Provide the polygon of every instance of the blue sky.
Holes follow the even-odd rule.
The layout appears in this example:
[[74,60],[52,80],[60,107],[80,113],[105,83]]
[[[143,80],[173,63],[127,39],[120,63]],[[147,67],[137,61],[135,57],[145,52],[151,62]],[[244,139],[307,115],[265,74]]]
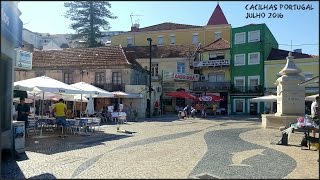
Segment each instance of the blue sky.
[[[291,50],[291,40],[292,42],[292,49],[296,49],[301,48],[304,53],[319,55],[319,7],[318,2],[302,1],[289,2],[273,1],[275,2],[260,1],[236,2],[218,1],[229,23],[233,27],[237,27],[252,23],[266,23],[279,43],[279,48],[287,50]],[[140,27],[144,27],[165,22],[169,22],[202,26],[206,25],[217,3],[216,1],[187,1],[183,2],[167,1],[122,1],[124,2],[111,1],[111,12],[119,18],[113,20],[109,20],[111,27],[110,31],[129,31],[131,26],[130,14],[141,15],[132,17],[134,21],[139,19]],[[59,1],[52,2],[48,1],[44,2],[20,1],[19,8],[22,13],[21,18],[24,23],[24,27],[32,31],[44,33],[57,34],[72,33],[76,32],[68,28],[71,21],[63,17],[67,9],[63,7],[63,2]],[[311,4],[314,10],[280,10],[280,5],[296,5],[300,5],[304,4],[306,6]],[[278,10],[246,10],[246,5],[258,5],[256,4],[267,5],[276,5]],[[265,18],[246,19],[247,13],[265,13]],[[269,13],[282,13],[284,18],[268,18]]]

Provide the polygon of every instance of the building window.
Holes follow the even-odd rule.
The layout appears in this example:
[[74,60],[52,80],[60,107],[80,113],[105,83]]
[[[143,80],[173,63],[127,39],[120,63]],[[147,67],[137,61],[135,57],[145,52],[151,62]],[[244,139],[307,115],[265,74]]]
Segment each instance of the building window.
[[234,66],[240,66],[245,65],[245,54],[235,54],[234,59]]
[[198,33],[193,33],[192,38],[192,44],[198,44],[199,41],[198,37]]
[[209,60],[214,60],[225,59],[225,55],[224,54],[220,54],[210,53],[209,56]]
[[45,76],[43,75],[45,75],[45,71],[36,71],[35,73],[35,77]]
[[134,83],[135,85],[139,85],[140,83],[140,74],[139,73],[135,73],[134,78]]
[[127,37],[127,45],[128,47],[133,46],[133,38],[131,37]]
[[64,83],[68,84],[72,84],[73,82],[73,76],[71,72],[64,72]]
[[96,72],[95,75],[95,83],[99,85],[101,85],[105,83],[105,73],[103,72]]
[[234,99],[234,112],[239,113],[243,113],[245,112],[245,108],[244,110],[245,106],[245,100],[243,99]]
[[257,52],[253,53],[249,53],[248,56],[248,65],[260,64],[260,52]]
[[112,83],[118,85],[120,85],[122,81],[121,78],[121,73],[119,72],[113,72],[112,75]]
[[177,63],[177,73],[185,73],[185,63]]
[[217,40],[221,38],[221,32],[215,32],[214,35],[215,36],[215,40]]
[[245,90],[245,77],[243,76],[239,77],[235,77],[234,80],[235,88],[237,91],[244,92]]
[[217,74],[209,74],[208,78],[209,82],[224,82],[225,75],[223,73],[219,73]]
[[151,66],[151,76],[158,76],[158,63],[152,63]]
[[170,44],[173,45],[175,44],[175,39],[176,41],[175,36],[176,35],[170,35]]
[[157,45],[160,46],[164,45],[163,44],[163,36],[158,36],[158,41]]
[[260,41],[260,30],[255,30],[257,31],[249,31],[248,34],[248,42],[256,42]]
[[243,33],[236,33],[235,36],[235,43],[233,44],[240,44],[245,43],[245,32],[241,32]]
[[249,90],[255,92],[258,90],[259,83],[260,79],[260,76],[248,76],[248,82]]

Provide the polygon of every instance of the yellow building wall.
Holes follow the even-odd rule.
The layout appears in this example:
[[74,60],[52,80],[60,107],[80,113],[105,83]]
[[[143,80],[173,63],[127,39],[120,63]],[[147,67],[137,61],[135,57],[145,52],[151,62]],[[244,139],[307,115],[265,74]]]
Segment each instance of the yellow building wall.
[[[275,82],[277,78],[278,78],[276,74],[278,74],[284,67],[286,63],[286,60],[273,60],[271,61],[265,61],[265,87],[268,88],[276,88]],[[309,72],[313,73],[313,77],[318,76],[319,76],[319,57],[314,57],[316,58],[293,59],[293,60],[297,67],[301,69],[302,72],[299,74],[303,75],[304,72]],[[312,84],[305,86],[308,87],[318,87],[318,84]]]
[[159,31],[137,32],[130,32],[117,35],[112,37],[111,42],[112,45],[121,45],[126,48],[127,44],[127,38],[132,36],[133,40],[133,44],[136,46],[148,46],[149,44],[146,38],[152,38],[152,44],[157,46],[158,40],[158,36],[163,36],[163,45],[170,45],[170,36],[174,34],[175,36],[175,45],[188,45],[192,44],[192,39],[193,33],[198,33],[198,41],[204,46],[214,41],[214,32],[221,32],[221,37],[230,42],[230,37],[231,25],[223,25],[221,26],[206,26],[202,28],[193,28],[189,29],[171,30]]

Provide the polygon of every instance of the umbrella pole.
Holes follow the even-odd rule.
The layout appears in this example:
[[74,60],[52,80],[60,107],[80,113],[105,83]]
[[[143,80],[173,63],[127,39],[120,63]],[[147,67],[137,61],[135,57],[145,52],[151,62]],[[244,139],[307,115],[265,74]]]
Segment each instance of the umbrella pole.
[[81,94],[81,98],[80,111],[80,118],[82,118],[82,92]]
[[36,112],[35,114],[36,111],[35,104],[35,93],[33,96],[33,101],[34,115],[34,121],[35,119]]
[[42,111],[41,114],[41,125],[40,136],[42,136],[42,125],[43,119],[44,109],[43,105],[44,107],[44,90],[43,92],[42,100],[41,111]]

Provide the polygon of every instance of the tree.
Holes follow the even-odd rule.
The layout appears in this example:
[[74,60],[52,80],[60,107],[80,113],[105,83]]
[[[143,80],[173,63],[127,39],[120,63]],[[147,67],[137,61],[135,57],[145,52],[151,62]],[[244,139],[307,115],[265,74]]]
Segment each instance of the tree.
[[72,37],[74,39],[82,37],[86,40],[86,45],[89,47],[97,47],[102,45],[96,40],[102,36],[100,29],[108,30],[110,27],[109,23],[105,18],[114,19],[118,18],[112,14],[109,9],[112,5],[107,1],[72,1],[64,3],[65,7],[69,8],[64,17],[71,19],[70,20],[74,21],[70,26],[71,29],[76,30],[77,34]]

